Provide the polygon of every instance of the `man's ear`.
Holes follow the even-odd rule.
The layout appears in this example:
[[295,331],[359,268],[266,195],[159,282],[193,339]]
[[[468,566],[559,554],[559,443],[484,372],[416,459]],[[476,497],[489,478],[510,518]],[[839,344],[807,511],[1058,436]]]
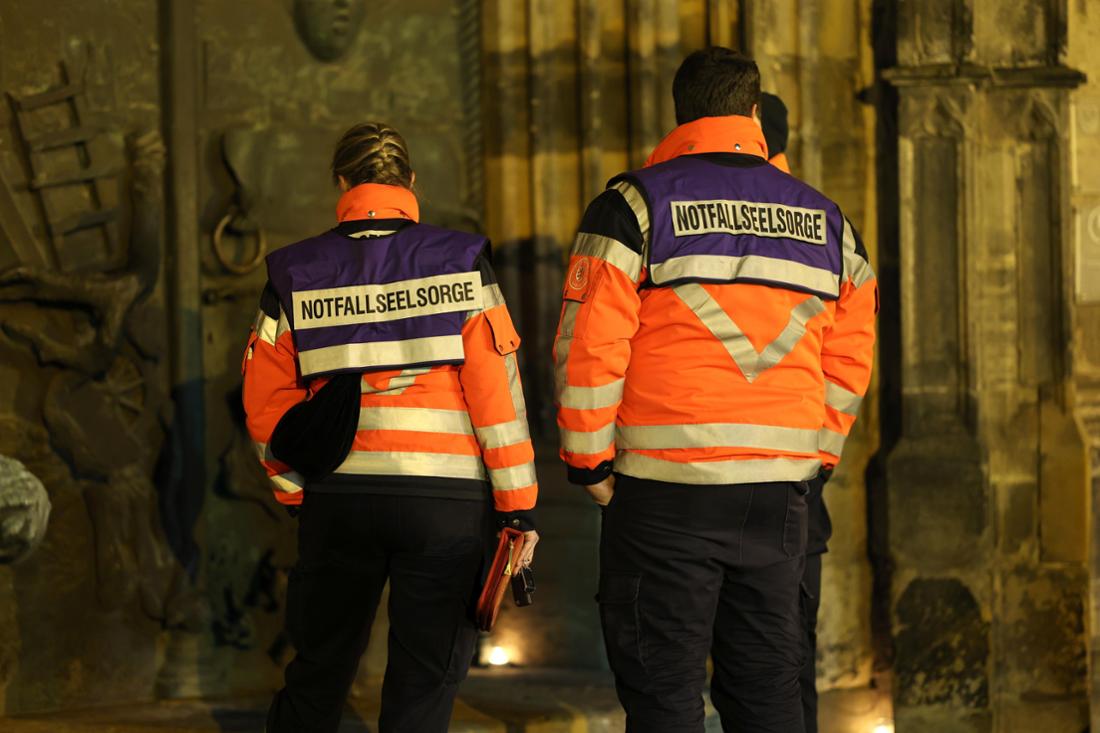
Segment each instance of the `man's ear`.
[[759,112],[759,104],[754,104],[751,111],[751,116],[758,126],[762,127],[762,121]]
[[343,175],[338,176],[338,180],[339,186],[342,192],[347,192],[351,187],[348,181]]
[[411,171],[410,180],[410,185],[411,187],[415,183],[416,179],[416,175],[415,171]]

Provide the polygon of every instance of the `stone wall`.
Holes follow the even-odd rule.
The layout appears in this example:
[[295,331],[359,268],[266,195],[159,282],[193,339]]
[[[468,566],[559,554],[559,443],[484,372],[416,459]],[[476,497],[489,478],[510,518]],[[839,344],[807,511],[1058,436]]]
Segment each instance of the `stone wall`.
[[[44,485],[54,508],[45,540],[27,560],[0,570],[0,713],[87,706],[170,696],[266,691],[275,686],[291,648],[281,628],[286,571],[294,562],[294,524],[275,504],[243,430],[239,391],[242,350],[264,280],[263,253],[331,226],[337,193],[327,175],[333,143],[344,129],[365,118],[382,118],[401,129],[410,142],[426,219],[440,225],[480,229],[482,204],[478,4],[427,0],[359,4],[344,12],[336,2],[245,0],[241,2],[0,2],[0,89],[12,95],[0,108],[0,453],[20,460]],[[30,497],[4,495],[4,516],[31,509]],[[375,644],[365,671],[381,672],[384,644]]]
[[888,457],[890,544],[894,559],[893,606],[897,730],[974,731],[1082,730],[1087,723],[1086,607],[1089,499],[1083,435],[1072,395],[1081,366],[1066,347],[1075,335],[1074,260],[1071,254],[1071,99],[1083,76],[1065,65],[1067,4],[1056,2],[946,2],[897,4],[897,65],[886,76],[899,89],[901,376],[901,438]]

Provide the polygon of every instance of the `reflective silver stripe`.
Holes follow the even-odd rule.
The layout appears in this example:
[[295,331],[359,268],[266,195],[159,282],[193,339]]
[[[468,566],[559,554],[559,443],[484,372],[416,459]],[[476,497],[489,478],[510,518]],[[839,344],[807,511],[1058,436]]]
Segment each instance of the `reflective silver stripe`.
[[400,374],[390,379],[389,383],[385,392],[395,396],[403,394],[407,389],[415,383],[416,378],[430,372],[432,368],[413,368],[401,370]]
[[498,306],[505,305],[505,300],[499,284],[492,284],[483,286],[482,291],[482,303],[480,309],[472,310],[467,313],[466,320],[470,319],[485,311]]
[[[296,493],[302,490],[304,486],[304,478],[298,473],[292,470],[283,473],[269,476],[269,479],[274,483],[276,488],[281,491],[287,493]],[[262,462],[267,463],[278,460],[272,455],[268,444],[254,441],[253,445],[257,455]]]
[[560,332],[555,345],[555,394],[560,404],[560,397],[567,388],[567,369],[577,314],[581,303],[574,301],[566,301],[564,308],[560,326]]
[[253,445],[259,460],[263,462],[278,461],[271,452],[269,445],[265,443],[254,442]]
[[513,409],[517,419],[522,420],[526,424],[527,411],[518,368],[518,362],[514,352],[504,356],[506,373],[508,378],[509,390],[512,401]]
[[483,450],[495,449],[522,443],[530,439],[526,419],[518,419],[509,422],[475,428],[475,432]]
[[741,257],[718,255],[688,255],[669,259],[651,267],[654,284],[660,284],[685,279],[729,281],[739,278],[757,279],[789,285],[835,296],[839,295],[839,277],[830,271],[787,260],[753,255]]
[[494,469],[489,472],[494,491],[508,491],[526,488],[537,483],[534,463],[527,463],[517,466],[499,469]]
[[483,450],[494,449],[526,442],[530,438],[527,421],[527,413],[515,353],[504,356],[515,419],[511,421],[488,426],[475,428],[475,433]]
[[495,283],[483,286],[482,305],[483,309],[487,310],[491,308],[505,304],[505,300],[501,289],[499,285]]
[[396,341],[343,344],[298,352],[302,376],[339,369],[374,368],[403,364],[422,362],[462,361],[464,357],[462,335],[451,335]]
[[607,262],[621,271],[633,282],[637,282],[641,274],[642,262],[641,254],[633,251],[629,247],[610,237],[591,233],[581,232],[577,235],[571,255],[576,256],[582,256],[593,257]]
[[335,472],[340,474],[381,475],[406,475],[485,480],[486,472],[481,457],[477,456],[422,452],[389,452],[353,451]]
[[358,232],[348,235],[353,238],[373,238],[393,235],[398,230],[366,230],[364,231]]
[[621,194],[634,213],[641,231],[643,244],[649,241],[650,228],[650,219],[648,206],[643,197],[633,184],[626,181],[619,181],[612,188]]
[[739,327],[702,286],[696,283],[689,283],[673,287],[673,291],[691,308],[706,328],[721,342],[735,362],[748,382],[752,382],[763,372],[779,363],[797,344],[805,333],[806,323],[813,317],[825,310],[825,305],[817,296],[811,296],[792,309],[788,323],[782,332],[759,353]]
[[826,380],[825,385],[825,401],[827,405],[843,413],[853,416],[857,416],[863,397],[840,386],[831,381]]
[[361,383],[361,393],[368,394],[385,394],[400,395],[409,387],[415,383],[416,378],[430,372],[431,368],[427,367],[419,368],[404,369],[397,375],[389,379],[387,386],[384,388],[376,388],[364,379]]
[[254,328],[258,338],[262,341],[270,345],[274,346],[277,336],[278,321],[268,316],[261,309],[254,323]]
[[291,331],[291,327],[288,318],[280,306],[280,316],[278,320],[275,335],[276,340],[284,334]]
[[591,455],[603,452],[614,445],[616,428],[614,420],[598,430],[589,432],[569,430],[564,428],[560,429],[561,448],[566,451],[577,454]]
[[269,477],[275,485],[277,489],[285,493],[292,494],[302,491],[304,486],[304,480],[302,476],[296,472],[292,471],[286,473],[274,475]]
[[818,430],[736,423],[711,423],[703,424],[632,426],[618,426],[617,447],[624,449],[673,449],[725,447],[748,448],[815,454],[818,449]]
[[842,455],[843,448],[847,438],[842,434],[825,428],[821,428],[819,435],[819,450],[838,457]]
[[852,282],[854,286],[858,288],[868,281],[875,278],[875,274],[869,262],[856,252],[856,243],[853,228],[845,216],[844,221],[842,245],[844,266],[845,272]]
[[620,452],[615,461],[615,471],[632,476],[675,483],[702,484],[720,484],[753,483],[776,481],[804,481],[816,476],[821,466],[821,459],[792,459],[788,458],[712,461],[685,463],[664,460],[628,451]]
[[598,409],[617,405],[622,399],[625,383],[625,379],[619,379],[614,382],[595,387],[586,387],[567,385],[559,396],[559,405],[563,408],[583,410]]
[[380,430],[413,431],[465,435],[473,435],[473,427],[468,414],[465,410],[453,410],[422,408],[390,407],[371,407],[363,406],[360,411],[358,430]]

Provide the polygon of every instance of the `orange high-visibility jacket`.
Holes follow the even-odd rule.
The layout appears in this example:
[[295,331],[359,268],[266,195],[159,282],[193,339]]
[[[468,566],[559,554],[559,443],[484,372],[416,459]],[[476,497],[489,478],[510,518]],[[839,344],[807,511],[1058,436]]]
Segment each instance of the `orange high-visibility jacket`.
[[[793,279],[803,272],[766,257],[743,258],[741,273],[762,275],[723,280],[719,273],[700,273],[720,258],[695,257],[662,264],[658,287],[649,258],[652,216],[645,194],[629,177],[622,177],[592,203],[584,216],[571,256],[554,353],[561,452],[573,483],[593,484],[615,472],[646,479],[689,484],[725,484],[804,480],[837,463],[870,381],[878,284],[855,229],[843,218],[842,269],[834,299],[817,298],[799,287],[760,283],[780,274]],[[691,154],[702,165],[764,166],[795,196],[807,185],[768,167],[762,133],[748,117],[706,118],[677,128],[651,156],[650,165]],[[716,189],[703,197],[705,205],[731,197]]]
[[[478,261],[482,284],[481,308],[467,313],[461,334],[464,363],[363,372],[359,428],[349,455],[330,480],[402,488],[389,493],[462,498],[491,487],[497,512],[523,512],[536,506],[537,484],[516,353],[520,342],[488,261],[483,257]],[[292,328],[277,298],[267,289],[250,336],[242,368],[247,427],[281,504],[300,504],[305,483],[300,475],[271,455],[268,446],[278,421],[290,408],[314,394],[328,381],[323,378],[303,381]],[[372,237],[387,236],[417,217],[415,199],[399,192],[375,190],[372,196],[349,210],[342,198],[340,233],[363,239],[366,247]],[[386,195],[398,197],[403,207],[387,206]],[[385,212],[386,219],[367,219],[366,211]]]

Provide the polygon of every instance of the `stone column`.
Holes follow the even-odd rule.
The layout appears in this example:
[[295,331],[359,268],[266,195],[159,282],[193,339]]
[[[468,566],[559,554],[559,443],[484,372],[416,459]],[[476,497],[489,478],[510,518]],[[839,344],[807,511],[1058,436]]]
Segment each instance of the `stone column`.
[[1100,155],[1100,9],[1093,4],[1075,3],[1069,7],[1067,55],[1068,62],[1088,74],[1089,82],[1071,96],[1072,124],[1071,204],[1073,213],[1070,223],[1072,247],[1065,250],[1073,269],[1072,300],[1068,331],[1072,341],[1067,356],[1073,376],[1073,401],[1081,431],[1086,437],[1089,485],[1091,511],[1089,515],[1090,637],[1090,671],[1091,730],[1100,730],[1100,522],[1100,345],[1100,167],[1095,164]]
[[1086,725],[1084,612],[1087,499],[1082,442],[1070,399],[1072,371],[1063,348],[1069,337],[1068,187],[1069,95],[1084,77],[1059,64],[1065,29],[1063,1],[937,0],[898,4],[898,67],[885,74],[899,90],[899,160],[902,434],[888,461],[890,543],[894,561],[892,616],[895,645],[895,705],[898,731],[1079,731]]

